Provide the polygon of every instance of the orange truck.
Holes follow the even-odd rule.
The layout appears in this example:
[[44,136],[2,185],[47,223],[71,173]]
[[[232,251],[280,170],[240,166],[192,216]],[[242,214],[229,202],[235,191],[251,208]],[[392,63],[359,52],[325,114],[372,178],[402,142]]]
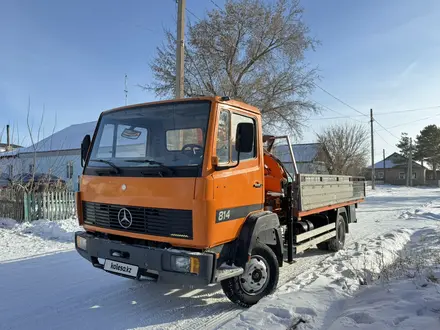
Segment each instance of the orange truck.
[[[365,197],[365,182],[363,178],[343,176],[302,174],[298,172],[289,137],[263,136],[261,112],[253,106],[224,97],[200,97],[164,101],[127,106],[103,112],[100,116],[93,137],[85,136],[81,148],[83,171],[77,196],[77,210],[79,223],[85,229],[75,234],[76,250],[94,266],[113,274],[135,279],[152,278],[159,281],[178,284],[204,285],[219,283],[227,297],[233,302],[245,307],[251,306],[276,289],[280,268],[284,262],[292,262],[294,254],[316,247],[326,250],[337,251],[343,248],[349,224],[356,221],[356,207]],[[276,156],[274,151],[281,144],[290,157],[290,171]]]

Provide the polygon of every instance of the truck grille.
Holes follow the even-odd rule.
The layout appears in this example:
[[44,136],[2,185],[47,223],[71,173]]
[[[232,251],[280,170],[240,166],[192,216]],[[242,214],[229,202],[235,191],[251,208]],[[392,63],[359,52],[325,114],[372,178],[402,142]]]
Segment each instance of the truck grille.
[[[152,235],[159,236],[189,239],[193,239],[192,216],[192,210],[186,210],[167,209],[153,208],[148,208],[88,202],[83,201],[83,209],[84,223],[90,225],[122,231]],[[132,219],[132,224],[126,229],[119,223],[118,216],[119,211],[124,208],[130,212]],[[126,223],[123,223],[126,228]]]

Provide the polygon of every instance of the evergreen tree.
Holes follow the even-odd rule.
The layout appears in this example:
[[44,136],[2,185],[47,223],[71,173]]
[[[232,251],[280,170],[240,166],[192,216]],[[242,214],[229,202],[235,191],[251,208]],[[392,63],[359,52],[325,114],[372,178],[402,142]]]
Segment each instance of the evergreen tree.
[[[403,132],[402,134],[401,132],[401,138],[396,146],[398,147],[400,152],[399,152],[401,156],[406,157],[403,159],[402,157],[402,161],[401,164],[406,164],[405,170],[405,174],[407,182],[407,186],[409,184],[408,169],[408,161],[410,154],[410,149],[411,151],[410,144],[410,138],[407,133]],[[414,149],[413,147],[412,152],[413,158],[414,156]]]
[[434,174],[434,178],[436,181],[437,177],[436,171],[438,166],[440,162],[440,127],[434,125],[429,125],[422,129],[419,135],[418,134],[416,139],[417,149],[417,157],[421,157],[422,159],[426,160],[427,163],[431,165]]

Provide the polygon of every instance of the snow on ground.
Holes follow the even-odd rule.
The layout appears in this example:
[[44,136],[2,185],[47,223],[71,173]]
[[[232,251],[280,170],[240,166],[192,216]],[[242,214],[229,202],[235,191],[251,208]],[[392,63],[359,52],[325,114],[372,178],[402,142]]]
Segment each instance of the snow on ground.
[[[364,329],[364,330],[389,329],[397,328],[403,330],[421,329],[426,330],[439,330],[440,324],[440,229],[425,229],[417,232],[413,235],[410,243],[405,249],[393,266],[383,271],[386,278],[374,285],[367,287],[359,292],[352,298],[345,301],[340,311],[328,329],[333,330]],[[417,213],[440,219],[440,214],[438,210],[432,212],[420,209]],[[440,208],[440,204],[435,207]]]
[[54,221],[41,220],[30,222],[17,223],[15,220],[10,219],[0,218],[0,262],[9,261],[51,253],[68,250],[72,250],[74,247],[73,240],[75,231],[81,230],[77,223],[77,219],[70,219]]
[[[223,325],[220,329],[329,329],[333,330],[352,329],[388,329],[398,325],[400,329],[413,329],[436,330],[440,329],[440,285],[436,282],[440,282],[440,199],[402,211],[395,221],[401,226],[406,225],[400,221],[418,221],[430,229],[396,229],[386,234],[358,242],[316,264],[308,273],[299,275],[294,280],[279,288],[275,294],[262,300],[255,306],[241,313],[238,317]],[[411,274],[412,279],[393,279],[396,261],[401,265],[401,260],[420,261],[427,262],[427,255],[436,257],[432,264],[437,265],[436,272],[431,274],[434,282],[428,280],[426,276],[419,276],[415,281],[413,268],[404,268],[405,276]],[[396,194],[396,189],[387,189],[388,194],[381,191],[374,194],[375,198]],[[428,265],[417,264],[412,267],[420,270],[429,269]],[[357,297],[356,292],[365,285],[371,285]],[[402,260],[402,251],[406,251],[405,255]],[[350,300],[354,294],[356,299]],[[428,221],[439,221],[432,223]],[[413,253],[418,250],[418,254]]]
[[[0,295],[9,299],[0,299],[0,328],[15,329],[94,329],[99,328],[122,329],[229,329],[236,326],[243,329],[256,329],[265,328],[263,320],[273,328],[286,329],[297,321],[307,321],[298,325],[298,329],[339,329],[337,324],[349,324],[351,312],[355,313],[357,295],[375,286],[361,286],[356,278],[369,282],[375,278],[375,274],[363,271],[363,265],[375,265],[379,269],[391,263],[413,234],[424,228],[436,228],[440,223],[437,218],[440,210],[440,188],[412,188],[383,186],[374,191],[368,190],[369,198],[358,208],[358,223],[351,225],[345,251],[332,254],[313,249],[295,257],[295,262],[291,265],[285,264],[280,270],[279,290],[248,310],[240,308],[229,302],[218,286],[196,287],[173,286],[147,282],[139,282],[114,276],[94,268],[74,251],[59,253],[53,252],[73,249],[73,242],[65,242],[76,229],[76,222],[57,222],[51,230],[51,225],[43,222],[39,225],[0,224]],[[359,322],[359,318],[353,328],[366,325]],[[34,254],[47,254],[28,259]],[[374,322],[381,320],[378,314]]]
[[[275,294],[262,300],[255,306],[240,314],[240,317],[224,325],[221,329],[285,329],[298,322],[303,325],[299,329],[327,329],[323,321],[323,317],[334,301],[350,296],[359,289],[361,281],[367,281],[373,277],[374,272],[379,273],[382,265],[391,264],[410,238],[410,231],[400,229],[388,234],[371,239],[361,244],[357,244],[343,251],[338,252],[312,267],[310,272],[298,276],[294,281],[290,282],[279,288]],[[371,273],[365,269],[372,269]]]

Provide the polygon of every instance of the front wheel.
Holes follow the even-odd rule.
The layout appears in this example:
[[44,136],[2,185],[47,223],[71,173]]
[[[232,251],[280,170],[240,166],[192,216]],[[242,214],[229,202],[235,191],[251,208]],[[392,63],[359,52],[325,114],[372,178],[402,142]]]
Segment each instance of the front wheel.
[[258,242],[255,247],[252,249],[251,258],[246,265],[244,273],[239,276],[221,281],[222,288],[226,296],[233,302],[243,307],[249,307],[257,303],[261,298],[274,292],[277,286],[279,277],[279,267],[277,258],[274,252],[266,245]]

